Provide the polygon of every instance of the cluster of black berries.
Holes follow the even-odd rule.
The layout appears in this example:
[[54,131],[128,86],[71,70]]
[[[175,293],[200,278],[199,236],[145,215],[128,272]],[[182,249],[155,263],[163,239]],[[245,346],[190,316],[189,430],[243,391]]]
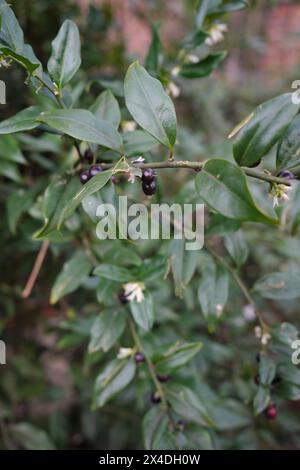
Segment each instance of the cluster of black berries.
[[150,169],[145,169],[142,174],[142,188],[144,193],[148,196],[152,196],[156,191],[156,186],[157,188],[156,181],[156,175],[154,171],[155,170]]
[[100,172],[104,171],[103,170],[100,165],[93,165],[87,170],[83,171],[80,175],[80,180],[82,184],[83,184],[87,183],[90,179]]

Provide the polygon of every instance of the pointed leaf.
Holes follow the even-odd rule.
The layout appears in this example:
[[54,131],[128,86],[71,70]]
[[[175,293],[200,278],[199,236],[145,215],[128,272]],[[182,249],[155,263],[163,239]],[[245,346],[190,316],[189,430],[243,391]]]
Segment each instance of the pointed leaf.
[[211,54],[204,59],[200,60],[199,62],[193,63],[187,63],[183,64],[180,68],[179,74],[183,77],[192,79],[193,78],[198,78],[205,77],[211,74],[219,65],[223,61],[227,55],[227,52],[223,51],[218,53]]
[[5,120],[0,123],[0,134],[8,134],[22,131],[31,130],[39,126],[39,124],[36,120],[37,116],[39,116],[41,112],[41,108],[33,106],[21,111],[12,117]]
[[94,104],[90,108],[90,110],[95,116],[100,118],[101,120],[110,122],[116,129],[120,126],[121,116],[120,108],[118,102],[110,90],[105,90],[107,91],[102,92],[96,100]]

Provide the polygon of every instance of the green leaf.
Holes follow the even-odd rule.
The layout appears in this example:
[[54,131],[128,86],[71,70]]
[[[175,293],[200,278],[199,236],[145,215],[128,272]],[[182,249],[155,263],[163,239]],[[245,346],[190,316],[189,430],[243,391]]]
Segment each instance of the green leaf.
[[202,30],[195,30],[190,33],[185,37],[183,45],[185,49],[194,49],[203,44],[205,41],[209,36],[209,34]]
[[280,138],[295,115],[296,115],[300,106],[292,103],[292,93],[286,93],[264,103],[257,107],[255,111],[238,126],[231,134],[232,137],[238,131],[237,136],[234,141],[233,148],[234,157],[237,163],[241,166],[254,166],[267,154]]
[[62,25],[56,37],[52,43],[52,53],[48,63],[48,71],[53,81],[54,81],[60,90],[74,77],[81,64],[80,45],[80,37],[77,25],[70,20],[66,20]]
[[266,409],[271,399],[270,392],[269,388],[264,387],[262,386],[258,386],[256,393],[254,397],[253,405],[255,413],[255,414],[259,414]]
[[220,264],[216,264],[211,257],[207,257],[201,266],[202,274],[198,290],[198,296],[204,318],[210,330],[214,330],[215,326],[222,314],[228,298],[229,280],[228,272]]
[[174,411],[180,416],[189,421],[205,426],[212,426],[213,422],[203,404],[197,394],[187,387],[182,385],[175,384],[168,387],[167,392],[167,399],[171,406]]
[[12,117],[5,120],[0,123],[0,134],[8,134],[22,131],[31,130],[39,126],[39,124],[36,120],[37,116],[41,113],[41,108],[34,106],[32,106],[21,111]]
[[22,52],[20,53],[15,52],[13,49],[6,47],[0,45],[0,50],[2,54],[6,57],[13,59],[25,68],[30,76],[37,76],[42,77],[43,71],[41,62],[37,59],[31,46],[27,44],[24,44]]
[[300,184],[297,184],[293,191],[292,196],[292,200],[290,210],[291,227],[290,228],[291,235],[294,236],[298,233],[300,225]]
[[55,304],[59,299],[68,294],[76,290],[79,286],[85,279],[88,275],[92,267],[91,262],[87,258],[84,252],[79,251],[70,259],[65,263],[62,270],[56,279],[51,291],[50,302],[51,304]]
[[208,227],[205,231],[205,235],[208,236],[216,235],[223,236],[236,231],[240,228],[241,224],[240,222],[233,219],[229,219],[225,217],[220,214],[212,214],[210,218]]
[[276,364],[273,359],[264,355],[260,355],[259,370],[260,383],[263,385],[268,385],[272,384],[276,374]]
[[277,171],[284,169],[291,169],[299,165],[300,165],[300,115],[296,115],[282,136],[279,142],[277,152],[277,158],[276,162],[277,166]]
[[16,233],[16,228],[21,215],[30,209],[36,196],[41,189],[44,185],[44,181],[39,180],[33,187],[27,190],[20,188],[15,191],[11,193],[7,200],[6,207],[8,225],[11,232],[14,234]]
[[226,217],[243,221],[251,221],[272,224],[277,224],[280,222],[263,213],[256,205],[249,191],[245,175],[242,170],[235,165],[227,161],[219,159],[208,160],[203,169],[196,178],[196,188],[201,198],[212,208]]
[[27,163],[26,162],[25,158],[24,158],[17,141],[14,137],[8,134],[0,136],[0,155],[1,159],[4,159],[13,162],[23,164]]
[[176,342],[176,343],[167,348],[163,353],[155,355],[153,361],[155,365],[157,372],[161,374],[167,374],[185,365],[199,352],[203,345],[201,342],[189,343],[184,343]]
[[115,359],[105,366],[104,370],[99,374],[96,380],[94,390],[93,407],[94,409],[102,407],[107,402],[113,398],[133,380],[135,374],[136,366],[134,359],[122,360]]
[[121,153],[122,151],[122,143],[121,138],[118,132],[109,122],[103,121],[93,115],[90,111],[79,109],[58,109],[52,111],[42,112],[37,119],[39,121],[47,124],[55,129],[76,139],[90,142],[101,145]]
[[76,206],[72,212],[66,208],[70,206],[70,202],[78,192],[78,190],[81,186],[78,177],[63,177],[59,176],[54,178],[48,187],[45,192],[43,206],[43,213],[45,220],[44,226],[35,234],[35,238],[38,239],[46,237],[59,227],[65,219],[66,220],[73,213],[77,206]]
[[142,328],[148,332],[152,327],[154,322],[154,309],[153,300],[151,295],[148,291],[144,291],[144,299],[140,302],[133,300],[129,302],[131,313],[136,323]]
[[90,353],[97,351],[101,349],[106,352],[111,348],[122,334],[125,328],[126,324],[126,318],[123,312],[119,312],[111,309],[107,309],[97,316],[93,324],[91,331],[91,336],[89,344],[88,349]]
[[168,425],[168,419],[166,415],[160,407],[155,407],[150,409],[144,417],[142,426],[143,430],[143,435],[145,450],[153,450],[157,448],[157,443],[159,443],[163,434],[167,431]]
[[18,166],[13,162],[11,162],[7,160],[2,160],[0,166],[0,175],[2,175],[11,180],[19,183],[22,182],[22,178],[19,171]]
[[9,6],[4,0],[0,0],[1,29],[0,30],[0,44],[8,46],[16,52],[21,52],[23,48],[24,42],[24,37],[23,32],[15,15],[12,10]]
[[156,79],[149,75],[145,69],[136,61],[129,68],[126,75],[124,85],[126,106],[133,117],[140,126],[160,142],[164,145],[172,149],[176,140],[176,115],[173,103],[163,88],[162,84]]
[[155,147],[157,147],[158,143],[151,135],[144,131],[140,130],[134,130],[136,131],[127,132],[123,134],[124,151],[126,157],[137,156],[141,155],[151,150]]
[[165,256],[157,255],[143,261],[142,265],[135,269],[132,269],[132,274],[134,278],[140,281],[150,282],[160,278],[163,278],[166,270],[166,264],[167,260]]
[[227,235],[224,239],[225,246],[231,257],[235,263],[238,267],[242,266],[246,262],[248,255],[248,247],[245,240],[243,230],[239,230],[234,233]]
[[253,289],[254,292],[260,294],[262,297],[270,299],[294,299],[300,297],[300,272],[296,271],[290,272],[280,272],[267,274],[261,278],[254,284]]
[[161,43],[159,35],[159,31],[160,25],[161,24],[157,23],[152,26],[152,38],[151,42],[145,61],[145,67],[150,73],[157,74],[159,70],[159,61],[161,50]]
[[134,278],[131,272],[126,268],[108,264],[101,264],[94,269],[93,274],[102,278],[122,283],[125,283],[134,280]]
[[110,122],[116,129],[120,126],[121,116],[120,108],[118,102],[110,90],[106,90],[100,94],[94,103],[90,108],[90,110],[96,117],[101,119],[101,120]]
[[190,281],[195,271],[197,263],[197,257],[192,250],[185,250],[185,246],[186,240],[184,239],[180,240],[174,239],[169,243],[169,255],[170,265],[175,285],[175,292],[178,297],[182,297],[183,292],[187,285]]
[[54,446],[48,436],[43,430],[39,429],[31,424],[23,422],[18,422],[20,423],[12,424],[9,428],[9,433],[10,437],[14,442],[18,443],[20,447],[26,450],[54,450]]
[[220,52],[208,55],[205,59],[200,60],[199,62],[193,63],[186,63],[181,66],[179,71],[179,75],[185,78],[189,78],[189,79],[205,77],[211,74],[219,65],[223,61],[227,55],[227,52],[223,51],[224,52]]

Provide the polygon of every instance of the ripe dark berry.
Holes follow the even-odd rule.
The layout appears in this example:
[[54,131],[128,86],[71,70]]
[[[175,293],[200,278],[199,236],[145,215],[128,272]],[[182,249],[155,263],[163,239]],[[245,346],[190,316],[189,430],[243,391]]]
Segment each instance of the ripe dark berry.
[[257,353],[256,356],[256,360],[259,364],[260,360],[260,353]]
[[277,414],[277,408],[275,403],[271,403],[267,408],[265,411],[265,416],[266,414],[267,419],[272,420],[274,420],[276,418]]
[[292,172],[287,170],[285,170],[281,171],[278,175],[279,177],[284,178],[288,180],[291,180],[295,178],[295,176]]
[[144,170],[142,174],[142,181],[147,184],[151,183],[155,178],[156,175],[155,174],[154,170],[150,168],[148,170],[148,168]]
[[83,185],[84,184],[88,181],[89,181],[90,178],[89,171],[85,171],[81,173],[80,176],[80,181]]
[[111,181],[113,184],[117,184],[118,180],[117,182],[117,178],[114,174],[112,177],[111,175]]
[[126,304],[129,302],[128,297],[126,296],[124,291],[123,291],[119,293],[118,297],[120,302],[125,305]]
[[102,166],[96,165],[92,165],[94,166],[91,166],[89,170],[89,174],[90,178],[94,177],[97,174],[103,171],[101,167]]
[[256,385],[259,385],[260,383],[260,377],[258,373],[254,378],[254,381]]
[[282,382],[282,378],[280,376],[276,375],[272,382],[272,385],[275,385],[281,382]]
[[135,358],[135,362],[138,363],[143,363],[145,361],[145,357],[144,356],[141,352],[137,352],[134,357]]
[[153,392],[150,397],[151,401],[153,404],[157,404],[161,402],[161,398],[158,393],[159,392]]
[[168,382],[170,380],[170,376],[167,375],[157,374],[157,378],[159,382],[164,383]]
[[188,423],[186,422],[188,421],[182,420],[181,419],[177,421],[177,424],[178,428],[180,431],[184,431],[184,430]]
[[86,160],[86,162],[91,163],[93,162],[93,153],[89,147],[88,149],[86,149],[83,155],[84,160]]
[[154,179],[150,184],[142,182],[142,187],[144,194],[148,196],[152,196],[156,191],[156,182]]

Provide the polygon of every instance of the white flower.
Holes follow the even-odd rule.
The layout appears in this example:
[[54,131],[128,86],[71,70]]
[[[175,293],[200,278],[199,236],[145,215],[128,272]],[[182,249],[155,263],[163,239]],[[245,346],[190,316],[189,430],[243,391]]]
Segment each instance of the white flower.
[[127,172],[128,176],[128,182],[132,183],[132,185],[135,181],[136,177],[135,173],[131,170],[130,170]]
[[121,347],[118,352],[117,357],[119,359],[123,359],[133,355],[134,351],[132,348],[127,348]]
[[260,339],[262,336],[262,330],[260,326],[256,326],[254,329],[255,336]]
[[273,207],[275,207],[279,206],[279,202],[282,200],[284,201],[288,201],[289,199],[287,192],[291,190],[292,188],[287,186],[283,184],[272,184],[269,194],[273,199]]
[[215,306],[215,310],[218,318],[219,317],[220,317],[222,313],[223,309],[223,306],[220,304],[216,304]]
[[257,338],[261,340],[261,344],[265,346],[271,338],[271,335],[266,331],[262,331],[262,329],[260,326],[256,326],[254,329],[255,335]]
[[140,282],[132,282],[123,285],[125,295],[129,301],[131,301],[135,300],[140,303],[144,300],[144,296],[143,291],[145,288],[144,284]]
[[172,96],[173,98],[177,98],[180,94],[180,88],[173,82],[169,82],[166,88],[166,93],[167,91],[168,95]]
[[197,63],[199,61],[199,57],[197,55],[193,54],[188,54],[186,57],[187,61],[190,63]]
[[139,157],[132,161],[132,163],[143,163],[145,160],[146,159],[141,156],[139,156]]
[[250,322],[254,320],[255,320],[256,316],[255,311],[252,305],[248,304],[243,307],[243,315],[246,321]]
[[3,56],[0,56],[0,69],[3,65],[3,67],[8,68],[11,64],[11,60],[7,59]]
[[211,29],[209,31],[209,37],[205,40],[205,44],[211,46],[220,42],[224,39],[224,34],[228,29],[226,24],[224,24],[220,23],[220,24],[213,25]]
[[135,130],[136,130],[137,124],[133,121],[123,121],[122,124],[122,130],[125,132],[131,132]]
[[171,72],[171,75],[175,77],[178,76],[178,75],[180,71],[180,66],[177,66],[173,68]]
[[262,345],[267,345],[268,341],[271,339],[271,335],[268,333],[264,333],[261,338],[261,341]]

